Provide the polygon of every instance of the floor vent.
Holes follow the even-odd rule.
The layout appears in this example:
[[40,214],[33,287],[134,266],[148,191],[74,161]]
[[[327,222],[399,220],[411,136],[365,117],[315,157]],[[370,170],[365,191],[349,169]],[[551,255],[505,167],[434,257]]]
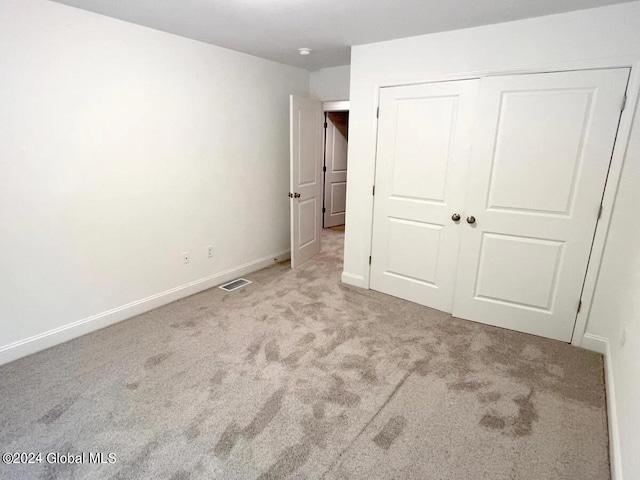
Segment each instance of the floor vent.
[[222,285],[218,288],[228,291],[233,291],[237,289],[241,288],[251,283],[253,283],[252,282],[243,278],[239,278]]

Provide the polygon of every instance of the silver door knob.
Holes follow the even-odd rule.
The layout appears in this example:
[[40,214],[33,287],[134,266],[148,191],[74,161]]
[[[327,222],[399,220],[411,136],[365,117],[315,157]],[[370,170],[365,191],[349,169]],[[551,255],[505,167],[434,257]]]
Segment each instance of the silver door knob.
[[467,216],[466,222],[470,224],[474,224],[476,221],[475,217],[473,216],[469,216],[468,218]]
[[454,222],[456,222],[460,220],[461,218],[459,214],[458,213],[454,213],[451,218]]

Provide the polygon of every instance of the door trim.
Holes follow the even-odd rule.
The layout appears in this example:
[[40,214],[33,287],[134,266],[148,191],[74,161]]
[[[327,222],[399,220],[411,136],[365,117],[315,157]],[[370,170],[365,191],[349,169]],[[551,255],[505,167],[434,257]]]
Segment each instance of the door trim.
[[[561,72],[584,70],[621,68],[631,68],[626,92],[627,96],[625,108],[621,115],[602,200],[602,215],[596,226],[589,260],[587,266],[582,295],[582,307],[577,314],[571,344],[575,346],[582,346],[583,340],[591,309],[612,216],[615,200],[628,146],[633,119],[640,95],[640,61],[635,57],[627,56],[596,61],[590,60],[582,60],[557,64],[545,64],[513,69],[498,69],[463,72],[452,74],[430,76],[419,80],[413,79],[388,83],[384,81],[375,83],[373,91],[375,98],[375,107],[371,113],[374,117],[380,102],[380,89],[389,87],[470,79],[492,76]],[[348,272],[343,272],[343,281],[370,289],[371,268],[367,259],[363,257],[362,262],[367,262],[365,269],[366,275],[360,282],[347,282],[354,279],[344,277]],[[369,245],[368,251],[371,256],[373,229],[373,195],[370,200],[371,206]],[[377,146],[378,122],[376,118],[370,135],[372,143]],[[375,184],[376,160],[374,156],[372,185]]]
[[346,101],[333,101],[323,102],[322,106],[323,108],[323,112],[348,112],[350,107],[350,103],[347,99]]

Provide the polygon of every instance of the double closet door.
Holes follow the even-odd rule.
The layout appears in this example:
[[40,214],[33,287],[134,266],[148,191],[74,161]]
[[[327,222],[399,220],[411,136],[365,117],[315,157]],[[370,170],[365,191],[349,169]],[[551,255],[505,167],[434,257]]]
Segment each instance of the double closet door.
[[370,288],[450,313],[454,316],[565,341],[571,339],[628,79],[629,69],[610,69],[491,77],[381,89],[376,170]]

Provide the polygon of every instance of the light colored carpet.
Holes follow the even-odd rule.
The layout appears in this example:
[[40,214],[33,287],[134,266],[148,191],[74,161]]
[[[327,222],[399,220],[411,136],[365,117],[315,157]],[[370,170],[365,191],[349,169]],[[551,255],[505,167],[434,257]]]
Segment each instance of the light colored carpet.
[[327,230],[323,253],[293,272],[287,264],[279,264],[249,276],[254,283],[233,293],[212,289],[0,368],[0,442],[3,451],[50,452],[115,452],[115,465],[1,465],[0,478],[117,479],[265,479],[288,478],[366,479],[373,478],[448,479],[552,479],[601,480],[609,478],[607,432],[601,356],[554,341],[451,318],[446,314],[374,292],[353,288],[340,284],[343,233]]

